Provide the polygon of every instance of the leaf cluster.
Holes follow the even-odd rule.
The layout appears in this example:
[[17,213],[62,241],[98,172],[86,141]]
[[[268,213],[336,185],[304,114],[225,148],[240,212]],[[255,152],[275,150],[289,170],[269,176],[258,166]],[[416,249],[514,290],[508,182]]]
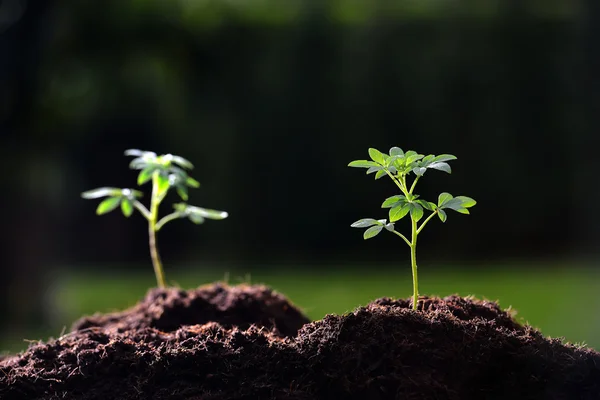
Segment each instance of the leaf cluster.
[[423,176],[428,169],[434,169],[446,172],[451,174],[451,166],[446,162],[457,159],[454,155],[444,154],[436,156],[432,154],[425,156],[412,150],[405,152],[399,147],[391,147],[389,154],[383,153],[376,149],[370,147],[369,152],[371,160],[355,160],[347,165],[351,167],[367,168],[367,174],[375,173],[375,179],[379,179],[388,173],[395,175],[406,175],[412,172],[417,176]]
[[129,163],[130,169],[140,170],[137,180],[138,185],[142,185],[151,180],[157,174],[158,188],[158,194],[161,195],[167,191],[170,187],[174,187],[179,195],[184,201],[188,201],[188,187],[197,188],[201,185],[197,180],[189,176],[186,170],[190,170],[194,168],[192,163],[186,159],[182,157],[170,154],[161,155],[159,156],[153,152],[134,149],[125,150],[125,155],[136,157]]
[[[365,239],[373,238],[384,229],[396,233],[394,223],[408,215],[414,223],[419,222],[424,216],[426,211],[433,213],[416,229],[418,234],[433,215],[437,214],[442,223],[447,220],[446,210],[450,209],[465,214],[469,214],[469,208],[475,205],[476,201],[470,197],[462,196],[453,197],[450,193],[444,192],[439,195],[437,203],[420,199],[418,195],[413,193],[419,179],[430,169],[438,170],[450,174],[452,170],[448,162],[457,159],[454,155],[448,154],[436,155],[430,154],[426,156],[411,150],[404,152],[400,147],[392,147],[387,154],[373,148],[368,149],[370,160],[357,160],[350,162],[348,166],[358,168],[365,168],[367,174],[375,173],[375,180],[385,175],[389,176],[399,188],[402,193],[387,198],[380,207],[388,209],[389,223],[386,218],[378,220],[371,218],[366,218],[357,221],[350,226],[358,228],[368,228],[363,235]],[[410,175],[414,175],[413,183],[409,185],[407,179]],[[403,236],[399,235],[409,243]]]
[[127,217],[131,216],[134,210],[134,202],[143,196],[143,193],[137,190],[125,188],[124,189],[109,187],[102,187],[82,193],[82,197],[86,199],[95,199],[104,197],[108,197],[99,204],[96,211],[97,215],[102,215],[114,210],[120,205],[123,215]]

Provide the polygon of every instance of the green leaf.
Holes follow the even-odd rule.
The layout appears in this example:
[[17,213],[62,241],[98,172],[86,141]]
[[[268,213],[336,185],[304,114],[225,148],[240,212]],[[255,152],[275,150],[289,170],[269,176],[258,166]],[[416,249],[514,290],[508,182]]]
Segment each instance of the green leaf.
[[193,178],[188,176],[185,181],[188,186],[194,188],[198,188],[200,187],[200,183],[196,180]]
[[404,156],[404,153],[402,149],[398,147],[392,147],[389,151],[390,156],[397,156],[401,157]]
[[427,166],[429,167],[426,168],[432,168],[438,170],[440,170],[446,172],[450,174],[451,173],[451,169],[450,165],[444,162],[434,162]]
[[[388,198],[382,203],[381,208],[390,208],[395,204],[399,202],[405,203],[407,198],[403,195],[396,195]],[[399,204],[402,205],[404,204]]]
[[91,190],[81,193],[81,197],[85,199],[94,199],[109,196],[117,196],[121,195],[121,189],[112,187],[102,187],[95,189]]
[[351,162],[347,165],[350,167],[363,168],[367,168],[380,166],[380,165],[372,161],[364,160],[356,160]]
[[205,220],[205,218],[198,214],[189,214],[188,217],[189,220],[196,224],[202,224]]
[[462,207],[467,208],[469,208],[474,206],[478,203],[475,200],[469,197],[465,196],[457,196],[456,199],[460,199],[462,203]]
[[382,177],[386,175],[386,171],[382,169],[383,170],[378,171],[375,176],[375,178],[376,180],[381,178]]
[[381,224],[377,220],[370,218],[364,218],[366,219],[361,219],[351,224],[351,227],[358,228],[364,228],[369,227],[374,225],[378,225]]
[[156,157],[156,153],[148,151],[144,151],[137,149],[129,149],[124,152],[125,157],[126,156],[145,157],[150,158],[154,158]]
[[438,207],[442,207],[443,206],[449,201],[453,199],[453,196],[445,191],[438,196]]
[[435,156],[430,154],[431,155],[428,155],[422,159],[420,164],[422,167],[426,167],[434,160]]
[[445,211],[441,209],[438,209],[438,213],[439,219],[443,222],[445,222],[447,218],[447,215]]
[[380,171],[384,168],[380,166],[372,166],[367,170],[366,174],[370,174],[374,172]]
[[121,201],[121,197],[111,197],[102,201],[97,208],[96,213],[98,215],[102,215],[107,213],[113,210],[117,207],[118,207]]
[[463,204],[463,200],[458,197],[456,197],[444,203],[443,208],[454,209],[452,210],[458,211],[458,209],[464,209],[465,207]]
[[405,216],[407,215],[410,210],[410,204],[412,203],[406,203],[406,204],[399,206],[394,207],[390,209],[389,214],[389,218],[390,222],[395,222],[401,219]]
[[373,226],[368,229],[364,232],[363,236],[365,240],[372,238],[376,236],[382,231],[383,227],[384,226],[378,225],[377,226]]
[[201,216],[201,217],[216,220],[220,220],[224,219],[228,217],[228,213],[224,211],[209,209],[193,206],[188,205],[184,203],[178,203],[173,206],[178,211],[183,212],[188,216],[193,214]]
[[126,198],[123,198],[121,202],[121,209],[124,216],[129,217],[131,216],[134,210],[133,206],[130,200]]
[[137,190],[126,188],[122,189],[121,190],[121,197],[128,198],[126,199],[132,200],[143,197],[143,193]]
[[168,191],[168,190],[170,186],[170,182],[169,177],[161,173],[157,174],[157,179],[158,191],[157,195],[161,195]]
[[374,148],[369,148],[368,151],[370,156],[372,160],[379,164],[383,165],[385,163],[385,159],[383,154],[378,150]]
[[411,207],[410,211],[411,217],[414,220],[418,222],[423,216],[424,213],[423,208],[420,204],[416,203],[411,203]]
[[152,179],[153,172],[157,169],[156,168],[155,166],[148,166],[141,170],[138,176],[137,181],[138,185],[142,185]]
[[428,210],[431,211],[435,211],[436,208],[437,210],[437,205],[434,203],[423,200],[416,200],[416,203],[420,204],[423,208]]
[[421,154],[415,154],[406,158],[406,164],[409,165],[416,161],[417,161],[423,158],[424,156]]
[[414,167],[412,171],[418,176],[423,176],[427,169],[428,168],[420,167]]
[[182,200],[187,201],[189,197],[188,195],[187,188],[188,187],[182,186],[177,186],[176,190],[178,194],[181,198]]
[[433,160],[433,162],[441,162],[453,160],[456,160],[457,158],[456,156],[449,154],[443,154],[436,156]]
[[390,231],[390,232],[394,231],[395,227],[394,229],[394,223],[389,223],[384,226],[386,230]]
[[459,208],[454,211],[456,211],[462,214],[470,214],[469,210],[465,208]]
[[182,157],[174,155],[172,155],[172,161],[176,164],[186,169],[193,169],[194,167],[192,163],[186,159]]

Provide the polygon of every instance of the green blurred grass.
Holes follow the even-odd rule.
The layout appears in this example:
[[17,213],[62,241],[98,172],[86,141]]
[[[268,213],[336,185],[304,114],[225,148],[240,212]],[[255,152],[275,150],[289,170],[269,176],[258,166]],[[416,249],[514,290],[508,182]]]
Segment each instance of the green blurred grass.
[[[582,343],[600,350],[600,316],[595,312],[600,304],[600,271],[592,267],[561,265],[532,265],[528,263],[507,263],[507,265],[494,265],[472,268],[451,266],[422,268],[419,273],[421,294],[446,296],[455,293],[499,301],[502,308],[512,307],[517,312],[517,318],[538,328],[547,336],[560,337],[571,343]],[[229,277],[228,281],[232,284],[243,282],[264,283],[285,294],[312,319],[318,319],[329,313],[346,313],[379,297],[409,297],[412,292],[410,271],[405,268],[389,268],[291,267],[278,269],[252,268],[242,272],[233,270],[228,273],[223,268],[166,271],[169,282],[184,288],[190,288]],[[73,272],[64,275],[54,283],[50,298],[56,312],[57,326],[52,332],[21,332],[22,338],[44,340],[49,336],[57,336],[80,315],[118,310],[133,305],[155,284],[151,269],[134,274],[124,269],[116,272],[88,274]],[[5,337],[0,340],[0,349],[15,352],[28,346],[20,337]]]

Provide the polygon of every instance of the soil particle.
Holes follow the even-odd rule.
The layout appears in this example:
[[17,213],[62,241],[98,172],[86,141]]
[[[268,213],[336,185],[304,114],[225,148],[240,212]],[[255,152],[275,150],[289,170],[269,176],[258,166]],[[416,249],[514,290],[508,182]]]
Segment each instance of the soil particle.
[[[236,399],[537,399],[600,399],[600,354],[591,350],[563,344],[558,340],[545,338],[533,328],[520,325],[494,303],[453,296],[443,299],[422,297],[417,312],[410,310],[410,301],[380,299],[347,315],[330,315],[321,320],[304,325],[295,336],[285,336],[261,323],[253,323],[243,315],[228,314],[231,321],[243,321],[244,327],[212,321],[206,323],[159,330],[149,322],[161,319],[143,317],[133,324],[130,313],[142,315],[141,308],[153,305],[152,292],[119,323],[115,313],[109,322],[82,327],[54,341],[35,344],[23,353],[0,362],[0,399],[178,399],[197,400]],[[125,329],[124,321],[130,321],[132,329]],[[241,292],[259,294],[245,287]],[[171,321],[164,325],[172,328],[175,323]]]

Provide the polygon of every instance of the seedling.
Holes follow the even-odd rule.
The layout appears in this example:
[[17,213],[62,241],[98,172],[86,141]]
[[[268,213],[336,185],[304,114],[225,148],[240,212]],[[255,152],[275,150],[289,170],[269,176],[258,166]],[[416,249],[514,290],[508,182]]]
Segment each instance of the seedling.
[[[137,181],[140,186],[148,182],[152,182],[152,191],[149,210],[138,200],[143,194],[138,190],[126,188],[103,187],[81,193],[82,197],[86,199],[94,199],[106,197],[99,205],[96,211],[97,215],[105,214],[119,207],[125,217],[130,217],[136,208],[148,222],[149,243],[150,253],[158,285],[161,289],[166,286],[163,267],[156,243],[156,235],[166,223],[179,218],[187,218],[195,224],[202,224],[206,219],[221,220],[228,216],[227,212],[208,209],[192,206],[185,203],[188,199],[188,187],[197,188],[201,185],[185,171],[193,169],[192,163],[182,157],[168,154],[158,156],[153,152],[131,149],[126,151],[124,155],[137,157],[130,162],[130,169],[140,170]],[[158,207],[173,187],[184,202],[173,205],[175,211],[158,220]]]
[[[382,208],[389,208],[389,223],[386,218],[377,220],[370,218],[361,219],[353,223],[350,227],[361,228],[367,228],[363,235],[365,240],[375,237],[384,229],[397,235],[409,246],[411,253],[411,261],[413,284],[413,310],[417,310],[418,296],[418,279],[416,254],[417,238],[429,221],[436,215],[444,223],[447,218],[446,210],[450,209],[463,214],[469,214],[469,208],[475,205],[476,201],[470,197],[462,196],[454,197],[450,194],[445,192],[439,195],[437,204],[421,199],[413,192],[418,182],[428,169],[435,169],[451,174],[451,166],[446,162],[457,159],[454,155],[444,154],[438,156],[430,155],[425,156],[412,150],[405,152],[397,147],[392,147],[387,155],[373,148],[368,149],[371,160],[359,160],[353,161],[347,166],[362,168],[367,168],[366,174],[375,173],[375,179],[379,179],[385,175],[389,176],[400,190],[401,194],[390,197],[383,201]],[[396,230],[395,223],[410,214],[411,224],[411,240]],[[419,221],[424,217],[425,210],[432,213],[418,226]],[[411,173],[415,175],[410,186],[408,178]]]

